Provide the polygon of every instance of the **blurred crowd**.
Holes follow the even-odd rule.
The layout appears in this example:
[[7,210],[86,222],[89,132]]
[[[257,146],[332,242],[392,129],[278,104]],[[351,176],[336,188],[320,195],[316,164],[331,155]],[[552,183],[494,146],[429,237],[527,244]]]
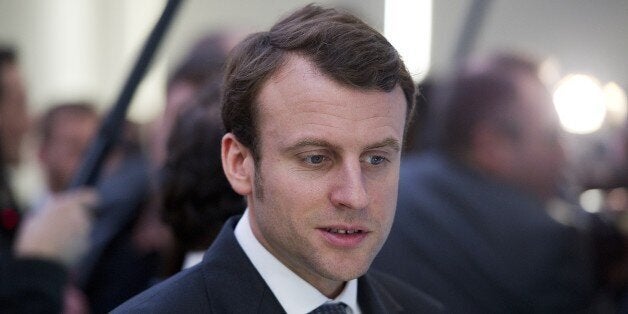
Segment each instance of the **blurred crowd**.
[[[628,233],[620,228],[620,217],[627,214],[625,177],[623,202],[614,212],[587,213],[576,202],[580,186],[566,180],[567,158],[561,143],[563,136],[548,90],[539,78],[538,63],[516,54],[498,54],[470,62],[445,79],[429,79],[421,84],[417,112],[402,165],[397,212],[392,232],[374,265],[435,296],[454,313],[628,313]],[[0,47],[0,260],[0,313],[25,312],[105,313],[157,282],[199,262],[227,218],[245,211],[244,199],[232,191],[222,171],[220,141],[223,134],[219,104],[223,67],[233,40],[230,33],[216,33],[199,39],[170,74],[166,89],[167,100],[163,114],[149,125],[124,124],[124,132],[107,158],[102,176],[95,187],[67,190],[103,118],[94,103],[76,101],[54,104],[41,117],[29,117],[27,89],[21,76],[17,54],[11,47]],[[20,147],[27,132],[37,132],[37,152],[46,185],[45,193],[33,196],[34,204],[18,204],[11,186],[11,171],[20,161]]]
[[[236,35],[219,33],[208,35],[200,39],[172,72],[166,89],[167,101],[163,114],[149,125],[137,125],[127,120],[120,138],[106,159],[101,177],[95,187],[67,190],[99,128],[102,116],[94,103],[79,101],[52,104],[40,117],[29,117],[26,86],[21,76],[16,52],[10,47],[2,47],[0,54],[0,109],[1,186],[2,234],[0,305],[3,313],[63,312],[68,313],[104,313],[159,281],[198,262],[226,219],[243,211],[245,206],[243,199],[232,191],[223,173],[220,158],[220,142],[222,131],[218,102],[224,61]],[[46,192],[34,196],[33,205],[17,203],[10,180],[12,170],[21,161],[20,148],[27,132],[36,132],[38,160],[45,179]]]

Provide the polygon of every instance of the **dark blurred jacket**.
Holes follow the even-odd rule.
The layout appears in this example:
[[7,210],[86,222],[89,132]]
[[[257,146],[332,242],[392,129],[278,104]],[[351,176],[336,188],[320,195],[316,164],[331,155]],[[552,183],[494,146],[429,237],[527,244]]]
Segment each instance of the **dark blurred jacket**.
[[394,275],[441,300],[451,313],[572,313],[587,309],[590,305],[594,291],[594,274],[587,250],[589,241],[577,228],[562,224],[550,217],[541,203],[506,186],[488,179],[438,153],[430,152],[404,160],[402,165],[397,212],[390,236],[374,263],[374,267]]
[[136,247],[133,242],[133,229],[148,198],[148,163],[145,157],[140,154],[130,154],[123,159],[119,167],[112,173],[104,178],[98,183],[97,188],[102,200],[92,229],[90,248],[76,270],[76,279],[88,298],[93,313],[104,313],[108,312],[121,303],[150,286],[156,275],[158,263],[158,256],[153,252],[143,252]]

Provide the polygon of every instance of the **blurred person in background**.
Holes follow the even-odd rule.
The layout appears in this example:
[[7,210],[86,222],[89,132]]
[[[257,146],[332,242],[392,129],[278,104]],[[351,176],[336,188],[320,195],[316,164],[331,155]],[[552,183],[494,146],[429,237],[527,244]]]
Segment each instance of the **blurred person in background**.
[[[107,169],[104,177],[98,185],[103,198],[101,214],[95,223],[90,253],[79,265],[79,282],[90,300],[91,310],[95,313],[103,313],[109,311],[122,302],[150,286],[156,278],[160,278],[173,274],[169,266],[174,257],[172,233],[159,219],[160,197],[159,193],[160,169],[164,162],[166,141],[177,117],[207,80],[215,76],[220,76],[229,45],[226,35],[217,33],[202,38],[197,42],[171,74],[167,86],[167,102],[162,116],[151,126],[148,150],[150,154],[146,157],[139,144],[137,130],[129,129],[118,149],[108,159]],[[168,261],[162,268],[162,260]]]
[[[94,106],[86,102],[66,102],[52,105],[42,116],[38,122],[39,140],[38,154],[40,165],[46,181],[46,190],[36,200],[28,214],[31,215],[40,210],[50,198],[67,190],[81,163],[88,146],[96,133],[100,118]],[[77,312],[86,311],[88,302],[87,298],[74,284],[70,284],[67,289],[66,296],[66,310],[72,309]],[[90,248],[89,241],[85,248]]]
[[20,150],[23,138],[29,128],[30,120],[27,107],[25,87],[18,67],[16,54],[12,48],[0,46],[0,142],[3,146],[0,146],[0,203],[1,207],[0,220],[0,240],[3,247],[9,246],[15,234],[22,212],[19,207],[11,188],[11,168],[17,166],[20,160]]
[[[89,252],[76,267],[77,282],[88,297],[90,309],[93,313],[104,313],[153,284],[154,280],[170,275],[174,272],[168,267],[175,257],[173,250],[174,240],[169,228],[160,220],[159,211],[161,198],[158,187],[165,155],[165,142],[179,113],[191,102],[198,91],[209,78],[220,76],[229,45],[226,35],[214,34],[200,39],[172,74],[168,82],[166,107],[164,113],[151,128],[148,150],[151,154],[147,156],[140,145],[137,127],[127,122],[124,134],[114,150],[108,157],[102,177],[97,186],[102,199],[91,236]],[[164,268],[161,264],[164,259],[168,262]]]
[[9,167],[16,166],[20,160],[20,148],[23,138],[29,127],[25,89],[18,68],[16,54],[12,48],[0,47],[0,231],[0,313],[34,313],[72,311],[70,307],[63,307],[68,297],[66,288],[69,281],[68,271],[82,256],[86,251],[91,223],[91,211],[98,201],[94,191],[87,189],[60,194],[48,201],[38,213],[22,221],[23,214],[14,198],[11,187]]
[[3,150],[2,157],[7,166],[14,166],[18,164],[20,160],[20,150],[23,138],[29,129],[30,123],[30,119],[28,113],[26,92],[22,77],[17,62],[17,58],[15,52],[10,48],[0,47],[0,137],[3,143]]
[[[166,103],[163,113],[150,127],[148,149],[150,153],[150,192],[151,196],[148,200],[147,206],[143,212],[134,235],[134,241],[146,250],[156,250],[162,253],[162,263],[156,279],[166,278],[181,269],[180,260],[182,258],[181,243],[175,239],[171,228],[161,218],[162,202],[164,198],[161,193],[164,162],[167,155],[167,143],[175,123],[183,111],[198,100],[200,91],[210,82],[222,79],[223,68],[229,51],[238,35],[227,31],[209,33],[199,38],[185,54],[172,71],[169,76],[166,88]],[[168,210],[177,210],[177,208],[168,208]],[[200,142],[200,138],[195,139]]]
[[597,277],[591,231],[593,219],[580,209],[561,201],[561,184],[565,158],[560,139],[560,128],[550,95],[538,76],[537,64],[515,54],[499,54],[481,61],[470,63],[446,83],[436,88],[426,133],[435,136],[431,141],[435,146],[425,152],[404,160],[401,173],[398,208],[391,234],[375,263],[375,267],[395,275],[424,290],[432,292],[455,313],[572,313],[597,309],[594,304],[600,282]]
[[151,141],[151,157],[156,168],[162,167],[166,156],[166,145],[173,126],[180,113],[195,100],[197,93],[209,82],[218,78],[222,78],[223,69],[228,53],[234,44],[234,39],[237,35],[226,32],[214,32],[206,35],[197,40],[174,69],[168,78],[166,94],[166,104],[162,115],[154,124]]
[[100,117],[93,105],[86,102],[68,102],[54,105],[44,113],[39,122],[39,148],[38,152],[40,164],[46,178],[47,194],[55,194],[67,189],[79,166],[90,143],[93,139],[100,122]]
[[70,271],[85,254],[89,246],[89,236],[92,226],[92,215],[98,199],[97,195],[92,189],[81,189],[55,195],[48,200],[37,213],[29,216],[20,226],[12,249],[3,248],[0,254],[0,313],[60,313],[83,313],[87,309],[82,295],[70,283]]
[[91,313],[106,313],[125,300],[150,286],[158,270],[159,262],[159,251],[144,246],[136,240],[135,235],[140,227],[140,218],[150,197],[149,180],[149,163],[140,143],[138,126],[128,121],[123,126],[123,131],[111,152],[106,158],[102,173],[96,185],[101,201],[90,237],[88,253],[74,268],[76,282],[88,298]]
[[201,261],[203,254],[213,241],[227,219],[244,211],[245,205],[244,198],[233,191],[223,171],[221,160],[221,140],[224,133],[220,116],[220,77],[203,87],[196,104],[184,110],[175,123],[170,135],[167,148],[167,156],[162,173],[161,192],[163,203],[161,217],[169,225],[176,239],[176,251],[169,276],[184,268],[190,267]]

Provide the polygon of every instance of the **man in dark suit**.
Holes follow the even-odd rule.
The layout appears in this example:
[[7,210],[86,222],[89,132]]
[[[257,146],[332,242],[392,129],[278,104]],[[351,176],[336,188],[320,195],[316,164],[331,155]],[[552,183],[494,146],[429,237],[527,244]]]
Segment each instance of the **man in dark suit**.
[[549,94],[540,80],[535,63],[516,55],[500,54],[464,68],[445,85],[437,87],[428,132],[433,135],[435,148],[404,160],[401,171],[398,210],[390,236],[374,263],[374,267],[404,279],[416,287],[430,291],[454,313],[573,313],[589,310],[594,294],[594,282],[586,229],[591,220],[589,216],[559,200],[559,184],[565,160],[559,138],[559,125]]
[[440,305],[428,296],[388,276],[367,270],[388,235],[395,210],[401,148],[406,122],[413,107],[415,89],[411,78],[397,53],[384,37],[352,15],[311,5],[297,11],[276,24],[270,31],[252,34],[234,49],[226,70],[222,116],[227,133],[222,140],[222,160],[225,173],[234,190],[247,198],[248,207],[243,216],[230,219],[205,255],[203,262],[148,290],[119,307],[115,312],[294,313],[428,313],[440,311]]

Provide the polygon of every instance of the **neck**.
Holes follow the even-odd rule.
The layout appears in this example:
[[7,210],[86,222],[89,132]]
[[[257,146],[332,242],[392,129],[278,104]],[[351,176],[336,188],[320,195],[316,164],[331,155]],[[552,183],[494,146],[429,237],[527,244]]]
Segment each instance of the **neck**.
[[325,280],[328,282],[320,282],[318,283],[312,282],[306,279],[311,284],[325,296],[330,299],[334,299],[339,296],[346,286],[346,282],[341,282]]
[[[262,246],[280,262],[298,276],[310,284],[325,296],[331,299],[335,299],[343,290],[347,282],[326,278],[304,267],[299,267],[289,261],[292,259],[288,256],[285,256],[281,254],[271,246],[261,234],[261,231],[255,220],[249,218],[249,222],[253,235]],[[250,206],[248,214],[250,218],[253,215],[253,211]]]

